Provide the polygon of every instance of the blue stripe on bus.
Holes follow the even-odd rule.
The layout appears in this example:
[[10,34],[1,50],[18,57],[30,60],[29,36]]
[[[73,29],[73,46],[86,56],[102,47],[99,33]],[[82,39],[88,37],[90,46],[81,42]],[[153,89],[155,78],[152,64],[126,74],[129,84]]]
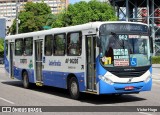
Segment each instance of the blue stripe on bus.
[[[43,71],[43,76],[44,74],[43,78],[43,81],[45,85],[54,86],[54,87],[65,88],[66,90],[67,86],[66,81],[67,81],[67,77],[69,73],[65,72],[61,72],[49,71]],[[81,73],[74,73],[74,74],[76,77],[78,81],[79,85],[79,87],[80,91],[84,91],[85,89],[84,78],[84,74],[83,72]]]
[[[99,89],[99,93],[102,94],[118,93],[125,93],[123,94],[127,93],[125,94],[130,93],[134,93],[144,91],[150,91],[152,86],[152,79],[150,79],[147,83],[143,82],[134,83],[126,84],[119,83],[115,83],[112,85],[108,84],[101,80],[100,79],[99,86],[100,84]],[[135,88],[132,90],[124,90],[126,89],[124,88],[128,86],[132,86]]]
[[[61,72],[49,71],[43,71],[43,84],[48,86],[52,86],[61,88],[65,88],[66,90],[67,86],[67,77],[69,73],[65,72]],[[80,72],[82,73],[74,73],[74,75],[75,75],[77,79],[79,84],[79,88],[81,92],[86,90],[85,84],[84,81],[84,72]],[[22,71],[23,69],[14,67],[14,77],[19,80],[22,80]],[[27,71],[29,78],[29,82],[34,83],[35,83],[34,76],[34,70],[32,69],[25,69]]]
[[[22,80],[22,72],[23,68],[20,68],[14,67],[14,77],[19,80]],[[31,69],[24,69],[27,71],[29,78],[29,82],[34,83],[34,76],[33,78],[34,74],[34,71]]]
[[152,72],[152,65],[149,70],[150,72],[151,74]]
[[5,56],[4,59],[5,70],[9,73],[9,62],[7,58]]

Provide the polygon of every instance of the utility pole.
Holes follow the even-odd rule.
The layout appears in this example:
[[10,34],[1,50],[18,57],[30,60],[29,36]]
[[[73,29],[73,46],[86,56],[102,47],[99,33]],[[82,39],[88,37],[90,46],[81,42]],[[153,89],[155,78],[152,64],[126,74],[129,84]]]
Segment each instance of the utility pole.
[[19,27],[18,26],[19,21],[18,16],[18,0],[16,0],[16,34],[18,34]]

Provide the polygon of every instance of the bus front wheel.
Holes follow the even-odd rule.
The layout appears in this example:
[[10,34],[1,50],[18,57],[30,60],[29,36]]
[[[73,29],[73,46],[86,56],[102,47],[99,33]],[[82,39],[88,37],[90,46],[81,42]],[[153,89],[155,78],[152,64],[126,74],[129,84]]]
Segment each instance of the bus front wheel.
[[24,71],[23,74],[23,87],[28,89],[30,84],[29,81],[28,75],[26,71]]
[[69,91],[71,98],[75,99],[79,99],[80,95],[78,83],[77,79],[74,77],[72,77],[69,82]]

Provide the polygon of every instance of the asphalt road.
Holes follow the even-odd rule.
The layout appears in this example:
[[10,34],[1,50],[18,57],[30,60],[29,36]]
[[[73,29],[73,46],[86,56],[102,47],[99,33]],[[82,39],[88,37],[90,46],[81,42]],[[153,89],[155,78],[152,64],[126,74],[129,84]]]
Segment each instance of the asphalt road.
[[[100,96],[88,94],[83,94],[83,98],[80,100],[76,100],[70,99],[70,97],[67,91],[67,90],[56,88],[44,86],[45,87],[40,87],[34,86],[33,85],[31,89],[24,89],[21,81],[11,79],[6,76],[4,69],[1,65],[0,68],[0,106],[74,106],[80,106],[84,107],[97,106],[113,106],[113,108],[117,106],[121,107],[122,108],[118,108],[123,110],[125,108],[120,106],[159,106],[160,108],[160,67],[157,67],[153,68],[153,82],[152,91],[148,92],[142,92],[138,94],[134,94],[124,95],[120,97],[115,97],[103,95]],[[150,115],[158,115],[158,113],[150,112],[145,112],[141,111],[143,112],[136,112],[128,113],[135,115],[139,114]],[[77,112],[76,115],[81,114],[85,115],[92,114],[96,114],[100,115],[105,113],[102,112],[98,113],[94,112]],[[110,114],[117,114],[119,115],[128,114],[127,112],[123,113],[124,112],[110,112]],[[74,112],[70,113],[64,113],[58,112],[58,114],[65,114],[69,115],[72,114],[76,114]],[[16,113],[16,115],[20,114],[21,113]],[[54,111],[52,114],[56,114]],[[95,108],[90,108],[93,109]],[[132,108],[127,108],[130,109]],[[0,115],[2,114],[1,112]]]

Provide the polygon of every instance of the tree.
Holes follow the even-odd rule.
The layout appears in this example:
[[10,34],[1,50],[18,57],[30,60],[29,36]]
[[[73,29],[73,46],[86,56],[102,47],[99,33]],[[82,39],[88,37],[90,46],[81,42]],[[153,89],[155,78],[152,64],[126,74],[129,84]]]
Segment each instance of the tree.
[[4,49],[4,39],[2,38],[0,38],[0,57],[3,57]]
[[[23,33],[36,31],[44,29],[41,27],[45,26],[48,19],[48,16],[51,15],[51,10],[49,6],[45,3],[44,2],[40,3],[27,2],[24,7],[24,10],[22,11],[20,11],[18,18],[20,20],[19,27],[19,33]],[[16,32],[16,21],[15,19],[10,29],[10,32],[11,34],[15,34]]]
[[53,21],[55,21],[57,18],[57,16],[52,14],[48,14],[46,24],[46,26],[51,26]]
[[105,2],[101,2],[94,0],[93,0],[89,2],[82,1],[78,3],[74,4],[70,4],[68,7],[68,9],[60,14],[56,20],[56,21],[53,22],[52,27],[58,27],[74,25],[82,24],[90,22],[99,21],[113,21],[118,19],[115,14],[115,12],[111,5]]

